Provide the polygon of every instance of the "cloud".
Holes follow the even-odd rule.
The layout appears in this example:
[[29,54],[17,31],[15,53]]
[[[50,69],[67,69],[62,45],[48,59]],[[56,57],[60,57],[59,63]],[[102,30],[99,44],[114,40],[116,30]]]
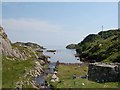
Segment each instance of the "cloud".
[[28,41],[40,43],[38,44],[43,45],[66,45],[70,43],[74,43],[78,42],[83,35],[79,35],[81,34],[80,31],[69,30],[69,28],[64,28],[63,26],[51,24],[50,22],[45,21],[41,21],[34,19],[29,19],[31,18],[27,19],[22,18],[18,19],[3,19],[3,27],[8,35],[8,37],[9,37],[11,41],[15,42],[20,41],[28,42]]
[[50,32],[54,32],[61,29],[60,28],[58,25],[56,25],[50,24],[50,23],[46,21],[42,21],[34,19],[26,18],[28,19],[21,18],[19,19],[3,19],[2,24],[3,22],[3,27],[10,30],[24,30],[22,31],[27,30],[42,31],[47,32],[45,31]]

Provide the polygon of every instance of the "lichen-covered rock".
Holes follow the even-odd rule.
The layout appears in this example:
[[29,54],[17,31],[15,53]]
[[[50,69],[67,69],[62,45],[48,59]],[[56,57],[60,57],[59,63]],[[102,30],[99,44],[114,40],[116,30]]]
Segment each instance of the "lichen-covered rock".
[[[18,63],[22,62],[21,63],[26,62],[24,61],[20,61],[23,60],[32,60],[34,61],[30,61],[30,65],[33,67],[26,66],[28,65],[20,64],[22,68],[22,66],[23,65],[23,67],[26,67],[24,68],[23,69],[23,74],[19,79],[15,80],[19,82],[16,83],[15,81],[16,84],[16,87],[14,88],[22,89],[20,88],[25,87],[31,85],[35,88],[37,87],[35,86],[37,86],[35,82],[30,79],[37,77],[38,75],[39,77],[41,73],[45,71],[42,70],[44,70],[44,66],[47,62],[47,58],[42,52],[44,48],[41,46],[37,44],[29,42],[27,43],[21,42],[11,43],[11,42],[8,37],[3,28],[1,26],[0,29],[0,54],[1,58],[2,56],[6,58],[2,60],[10,60],[14,62],[16,60],[18,60]],[[8,70],[10,70],[10,67],[8,67]],[[43,60],[40,58],[44,57]],[[16,64],[15,67],[18,67]],[[22,70],[20,71],[18,72],[21,72]],[[16,77],[15,75],[14,77]],[[18,75],[19,77],[19,74]]]
[[14,58],[12,57],[16,58],[14,57],[24,60],[28,59],[28,58],[33,56],[33,53],[35,57],[38,58],[40,57],[38,56],[40,55],[36,54],[36,52],[41,53],[40,50],[41,52],[43,48],[44,49],[43,47],[37,44],[29,42],[27,43],[20,42],[12,43],[11,42],[8,37],[3,28],[0,26],[0,49],[1,55],[6,56],[8,56]]
[[60,80],[59,79],[56,74],[53,74],[51,78],[51,82],[55,82]]

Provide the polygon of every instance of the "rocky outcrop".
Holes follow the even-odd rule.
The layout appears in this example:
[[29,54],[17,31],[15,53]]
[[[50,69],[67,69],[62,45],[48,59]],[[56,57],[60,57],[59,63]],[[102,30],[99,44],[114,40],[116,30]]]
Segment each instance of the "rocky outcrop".
[[0,37],[1,41],[0,39],[1,45],[0,51],[2,54],[2,56],[5,56],[17,58],[24,60],[29,59],[27,58],[34,56],[32,55],[36,53],[34,52],[42,52],[42,49],[44,49],[43,46],[41,46],[37,44],[29,42],[27,43],[20,42],[12,43],[11,42],[8,37],[3,28],[1,26],[0,29]]
[[[17,48],[14,48],[14,50],[11,44],[11,42],[7,36],[7,35],[2,27],[0,27],[0,31],[1,41],[1,47],[0,51],[1,51],[3,56],[16,57],[17,58],[26,59],[26,55],[24,54],[27,52],[19,52],[21,51]],[[28,56],[27,55],[27,57],[28,57]]]
[[44,47],[39,45],[35,43],[27,42],[28,43],[21,42],[17,42],[12,44],[22,46],[26,47],[30,47],[36,50],[37,51],[41,51],[46,48],[44,48]]
[[7,35],[4,31],[2,27],[0,27],[0,35],[1,43],[1,47],[0,52],[2,52],[2,54],[7,56],[10,55],[8,56],[13,56],[13,54],[14,56],[13,51],[10,40],[8,39]]
[[[48,63],[47,56],[43,55],[43,49],[45,49],[44,47],[39,45],[35,43],[27,42],[28,43],[21,42],[11,43],[11,42],[8,37],[3,28],[1,26],[0,29],[0,53],[1,53],[0,55],[4,58],[6,58],[1,60],[13,60],[14,63],[14,60],[18,61],[20,63],[24,62],[26,62],[21,60],[27,60],[25,61],[29,60],[29,61],[30,62],[33,67],[29,67],[29,70],[27,66],[27,65],[21,64],[21,66],[23,65],[24,69],[23,67],[23,71],[24,73],[19,77],[20,78],[16,80],[18,81],[13,83],[16,83],[16,87],[14,88],[22,88],[23,86],[25,87],[31,85],[34,87],[36,87],[36,84],[34,80],[32,79],[38,76],[42,73],[44,72],[44,65]],[[34,60],[32,61],[30,61],[30,60]],[[16,67],[18,67],[17,64]],[[9,65],[8,69],[10,67]],[[5,78],[7,78],[6,76]],[[20,59],[20,62],[19,61]]]
[[[37,88],[41,86],[39,85],[38,84],[35,80],[28,78],[28,77],[35,78],[41,75],[42,72],[43,74],[44,70],[44,66],[41,64],[46,62],[42,62],[35,60],[35,63],[34,68],[29,71],[26,70],[26,67],[25,70],[26,73],[22,76],[24,77],[23,80],[20,80],[16,82],[16,84],[15,88],[19,88],[19,89],[24,87],[22,86],[27,87],[25,86],[30,85],[34,88],[39,89]],[[27,78],[27,81],[26,79]]]
[[76,49],[77,48],[77,44],[70,44],[65,47],[68,49]]
[[56,50],[46,50],[46,52],[56,52]]
[[58,76],[55,74],[53,74],[51,80],[51,82],[58,82],[59,80]]

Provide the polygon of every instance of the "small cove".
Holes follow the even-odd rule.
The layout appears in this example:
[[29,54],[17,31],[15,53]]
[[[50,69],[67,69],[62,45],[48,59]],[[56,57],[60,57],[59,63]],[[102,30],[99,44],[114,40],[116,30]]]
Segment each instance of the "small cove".
[[[75,57],[74,54],[76,54],[76,51],[73,49],[60,48],[56,49],[54,48],[50,48],[51,50],[56,50],[56,52],[55,53],[51,52],[46,52],[46,51],[45,49],[43,53],[46,55],[51,57],[50,60],[52,62],[57,62],[58,61],[62,63],[80,63],[80,60],[76,60],[79,58],[77,57]],[[48,48],[48,49],[49,49],[49,48]]]
[[61,63],[80,63],[80,59],[79,61],[78,58],[73,55],[76,54],[76,51],[73,49],[70,50],[65,48],[56,48],[58,49],[54,48],[49,48],[46,50],[56,50],[56,52],[55,53],[51,52],[47,52],[45,49],[43,52],[44,55],[50,56],[49,60],[50,62],[50,64],[48,66],[48,70],[45,70],[45,72],[41,74],[41,75],[36,78],[35,77],[35,81],[39,84],[40,84],[40,85],[45,83],[45,80],[48,74],[53,74],[54,72],[54,70],[56,66],[56,62],[59,61]]

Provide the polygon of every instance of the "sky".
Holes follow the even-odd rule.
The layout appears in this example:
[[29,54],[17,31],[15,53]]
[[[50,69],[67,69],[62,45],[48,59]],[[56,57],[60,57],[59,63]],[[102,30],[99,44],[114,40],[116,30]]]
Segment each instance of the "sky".
[[23,42],[34,42],[39,44],[43,46],[65,46],[72,43],[78,43],[85,38],[88,34],[92,34],[93,33],[95,34],[102,30],[102,24],[105,30],[112,28],[117,28],[118,26],[118,3],[116,2],[67,2],[18,2],[3,2],[2,5],[2,25],[8,35],[8,36],[12,42],[22,41]]

